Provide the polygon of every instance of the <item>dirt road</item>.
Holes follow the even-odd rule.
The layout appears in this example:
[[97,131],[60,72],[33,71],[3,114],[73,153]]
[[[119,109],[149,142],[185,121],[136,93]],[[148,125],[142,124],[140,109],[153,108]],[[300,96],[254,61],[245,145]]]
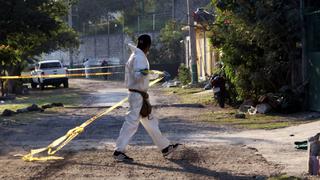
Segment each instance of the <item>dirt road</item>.
[[[205,109],[195,106],[180,106],[174,96],[162,95],[157,88],[151,90],[152,101],[157,107],[154,115],[160,119],[160,127],[164,135],[174,142],[179,142],[184,144],[170,159],[164,159],[156,148],[144,129],[140,126],[128,149],[128,154],[136,160],[131,164],[117,163],[111,157],[115,142],[124,119],[126,108],[118,109],[100,119],[86,129],[81,135],[62,150],[57,153],[66,159],[57,162],[33,163],[27,163],[12,155],[17,154],[24,154],[31,149],[46,146],[52,141],[66,133],[66,131],[80,124],[103,109],[96,108],[60,109],[58,113],[41,113],[32,123],[16,124],[0,124],[0,179],[262,179],[279,174],[286,171],[285,163],[273,160],[268,156],[261,155],[260,149],[246,142],[233,143],[239,141],[232,140],[232,133],[242,133],[226,127],[221,127],[197,121],[197,115]],[[126,96],[126,92],[121,83],[87,80],[72,80],[70,86],[76,86],[82,92],[82,106],[98,106],[110,105]],[[62,91],[57,88],[57,92]]]

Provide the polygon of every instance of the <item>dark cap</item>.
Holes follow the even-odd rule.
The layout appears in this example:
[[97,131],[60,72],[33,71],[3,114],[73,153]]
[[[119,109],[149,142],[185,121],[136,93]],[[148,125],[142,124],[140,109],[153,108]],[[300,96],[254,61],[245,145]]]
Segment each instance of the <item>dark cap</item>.
[[150,47],[151,45],[151,37],[149,35],[145,34],[141,35],[140,35],[138,39],[138,43],[137,47],[143,50]]

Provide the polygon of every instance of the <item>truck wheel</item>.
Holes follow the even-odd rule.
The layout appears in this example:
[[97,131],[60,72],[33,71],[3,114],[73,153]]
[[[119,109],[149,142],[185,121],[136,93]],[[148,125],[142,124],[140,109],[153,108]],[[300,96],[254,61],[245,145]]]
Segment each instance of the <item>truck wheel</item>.
[[37,84],[32,81],[31,84],[32,89],[36,89],[37,88]]
[[65,80],[63,84],[64,88],[69,88],[69,84],[67,79],[66,82]]
[[43,90],[45,89],[45,86],[42,82],[40,85],[40,89]]

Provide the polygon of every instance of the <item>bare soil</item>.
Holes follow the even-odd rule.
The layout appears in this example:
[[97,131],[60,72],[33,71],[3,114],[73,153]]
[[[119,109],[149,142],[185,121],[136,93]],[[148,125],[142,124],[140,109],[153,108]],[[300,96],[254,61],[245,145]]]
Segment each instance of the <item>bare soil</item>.
[[[134,163],[128,164],[115,162],[112,157],[114,145],[125,116],[126,108],[118,109],[98,120],[91,125],[76,139],[58,153],[64,160],[52,162],[25,162],[12,155],[19,154],[26,154],[30,149],[44,147],[57,138],[63,135],[70,129],[80,124],[103,109],[99,108],[82,108],[70,109],[62,108],[55,113],[40,113],[33,121],[24,123],[4,123],[0,123],[0,179],[265,179],[282,173],[285,167],[275,162],[268,161],[257,149],[241,144],[223,143],[215,141],[214,136],[227,133],[239,133],[235,129],[197,121],[197,116],[207,109],[194,106],[180,106],[176,97],[161,94],[158,88],[153,88],[151,92],[152,102],[156,105],[155,116],[159,118],[161,131],[173,142],[185,144],[166,160],[154,145],[143,128],[140,126],[132,141],[126,153],[135,159]],[[86,106],[108,105],[118,101],[127,95],[122,83],[91,80],[77,80],[73,79],[70,84],[71,87],[76,87],[81,95],[81,105]],[[54,93],[58,93],[65,89],[56,89]]]

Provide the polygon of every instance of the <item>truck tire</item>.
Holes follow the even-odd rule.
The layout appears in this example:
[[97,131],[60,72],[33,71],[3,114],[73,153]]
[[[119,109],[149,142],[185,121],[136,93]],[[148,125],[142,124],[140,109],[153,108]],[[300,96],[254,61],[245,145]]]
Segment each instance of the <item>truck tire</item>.
[[64,88],[69,88],[69,85],[68,80],[65,80],[63,83]]
[[36,89],[37,88],[37,84],[32,81],[31,82],[31,87],[32,89]]
[[42,82],[40,85],[40,89],[43,90],[45,89],[45,86]]

